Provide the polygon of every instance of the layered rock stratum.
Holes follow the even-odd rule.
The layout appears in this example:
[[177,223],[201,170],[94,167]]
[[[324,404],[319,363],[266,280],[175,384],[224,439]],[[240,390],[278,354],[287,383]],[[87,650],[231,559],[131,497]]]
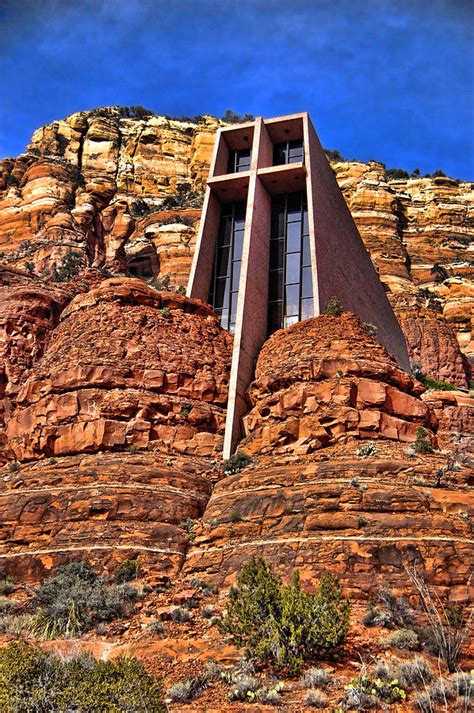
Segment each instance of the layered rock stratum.
[[[334,569],[355,597],[365,598],[383,582],[399,591],[407,588],[406,568],[418,564],[431,582],[453,602],[469,601],[468,577],[472,559],[469,487],[472,483],[473,398],[469,395],[473,293],[470,256],[474,210],[474,185],[444,177],[391,180],[380,163],[340,162],[331,165],[402,326],[413,361],[426,377],[451,384],[452,391],[430,389],[398,368],[393,358],[379,345],[372,325],[363,325],[351,314],[318,317],[274,334],[262,348],[250,390],[241,446],[253,462],[241,472],[224,477],[220,465],[232,342],[209,307],[176,291],[187,283],[215,132],[222,122],[205,116],[197,123],[110,108],[78,113],[37,130],[23,155],[0,163],[0,461],[3,465],[0,494],[2,504],[0,566],[9,575],[35,582],[60,563],[84,558],[111,574],[123,559],[138,558],[151,579],[203,576],[227,586],[251,554],[263,554],[283,573],[302,567],[308,588],[325,568]],[[435,453],[419,454],[413,447],[421,427]]]

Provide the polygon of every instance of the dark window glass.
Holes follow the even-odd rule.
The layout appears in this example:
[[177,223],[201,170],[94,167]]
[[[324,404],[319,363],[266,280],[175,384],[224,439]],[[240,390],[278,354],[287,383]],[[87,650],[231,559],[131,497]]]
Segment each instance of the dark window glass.
[[291,253],[287,254],[286,265],[286,284],[290,284],[294,283],[298,284],[300,281],[300,253],[299,252],[295,253]]
[[312,274],[311,267],[306,267],[301,270],[302,278],[301,295],[302,299],[308,298],[312,298],[313,294],[312,285]]
[[270,252],[270,270],[278,269],[282,269],[284,266],[285,243],[284,238],[277,240],[271,241]]
[[242,149],[240,150],[230,150],[229,152],[228,167],[227,172],[230,173],[247,171],[250,169],[251,157],[251,149]]
[[277,270],[279,271],[274,271],[269,274],[269,301],[281,300],[283,297],[283,290],[284,270]]
[[242,251],[246,205],[244,201],[232,204],[226,204],[222,206],[220,224],[216,244],[213,273],[209,295],[209,300],[216,312],[221,318],[221,324],[223,328],[230,329],[235,322]]
[[302,242],[302,266],[311,266],[311,259],[310,246],[309,237],[305,236]]
[[268,329],[270,334],[277,329],[307,318],[313,315],[313,294],[309,237],[303,232],[309,226],[303,222],[307,214],[305,193],[300,192],[272,198],[272,213],[270,250]]
[[273,152],[273,165],[280,165],[299,162],[304,162],[303,140],[293,140],[277,144],[274,145]]

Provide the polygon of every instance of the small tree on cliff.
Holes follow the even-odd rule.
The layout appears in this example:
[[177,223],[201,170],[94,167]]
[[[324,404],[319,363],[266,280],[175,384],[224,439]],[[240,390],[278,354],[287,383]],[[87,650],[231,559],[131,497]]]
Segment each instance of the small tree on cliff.
[[271,661],[278,668],[288,668],[293,672],[300,670],[305,660],[334,655],[346,640],[349,623],[350,605],[348,600],[343,598],[341,586],[337,578],[329,573],[321,577],[319,589],[316,594],[309,594],[301,590],[299,574],[296,570],[288,584],[282,584],[280,578],[273,574],[271,567],[262,558],[253,558],[240,572],[236,586],[231,589],[227,611],[218,623],[221,632],[231,634],[236,644],[245,647],[249,655],[264,661]]

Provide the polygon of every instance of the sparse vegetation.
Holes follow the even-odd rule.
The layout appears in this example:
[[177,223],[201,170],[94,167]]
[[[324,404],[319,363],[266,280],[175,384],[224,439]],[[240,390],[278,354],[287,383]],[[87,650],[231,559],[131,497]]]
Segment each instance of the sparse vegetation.
[[221,121],[232,124],[244,123],[247,122],[254,121],[255,117],[251,114],[240,115],[235,113],[232,109],[227,109],[223,116],[221,117]]
[[191,616],[188,610],[182,607],[178,606],[172,610],[170,615],[172,620],[177,623],[185,623],[190,621]]
[[411,629],[400,629],[393,632],[388,638],[389,645],[396,648],[404,650],[416,650],[419,646],[419,641],[417,633]]
[[139,560],[136,559],[132,560],[124,560],[119,566],[116,571],[115,575],[115,579],[116,583],[120,584],[131,581],[137,578],[139,574],[140,569],[140,565]]
[[160,207],[162,211],[180,208],[201,208],[204,197],[204,193],[195,191],[194,192],[189,184],[178,184],[174,194],[171,194],[164,199]]
[[166,709],[162,699],[161,685],[158,680],[148,674],[136,659],[119,658],[111,661],[97,661],[91,656],[86,654],[67,660],[57,658],[22,642],[12,643],[0,650],[0,709],[6,713],[17,711],[36,713],[51,711],[132,711],[136,713],[165,713]]
[[246,454],[241,451],[237,451],[236,453],[232,455],[229,459],[223,461],[223,465],[222,465],[224,474],[227,475],[234,474],[239,472],[248,465],[252,462],[252,458]]
[[337,296],[332,296],[329,300],[324,314],[336,316],[340,316],[343,312],[343,308],[339,299]]
[[433,379],[423,374],[417,376],[418,380],[422,382],[427,389],[445,390],[446,391],[453,390],[457,390],[457,386],[451,383],[445,381]]
[[414,444],[414,448],[417,453],[422,454],[428,454],[433,453],[433,447],[427,430],[423,426],[418,426],[416,433],[416,439]]
[[435,263],[431,269],[430,272],[434,279],[435,283],[441,283],[448,279],[450,275],[447,269],[439,263]]
[[328,699],[326,694],[319,690],[309,690],[306,694],[304,699],[306,704],[311,707],[320,709],[329,710]]
[[159,225],[182,224],[191,227],[194,225],[194,221],[191,217],[187,216],[182,216],[177,213],[174,213],[170,215],[163,218],[159,220]]
[[53,576],[42,584],[37,591],[33,602],[36,612],[33,616],[31,624],[32,633],[42,638],[71,637],[78,636],[87,631],[100,622],[105,622],[131,614],[134,603],[139,597],[136,589],[127,584],[108,584],[94,572],[87,562],[73,562],[57,569]]
[[162,307],[164,308],[159,309],[161,316],[167,319],[170,318],[171,314],[171,310],[167,307]]
[[361,457],[366,457],[373,456],[377,455],[377,451],[376,447],[373,442],[369,441],[361,446],[361,447],[357,449],[357,455]]
[[65,282],[75,275],[80,273],[84,266],[84,258],[81,252],[76,251],[72,251],[65,254],[61,259],[59,265],[53,268],[52,275],[53,280],[57,282]]
[[170,698],[174,701],[184,703],[192,700],[200,694],[206,685],[207,682],[205,677],[195,677],[182,681],[178,682],[171,686],[167,693]]
[[221,631],[232,636],[237,646],[244,646],[248,655],[264,661],[272,661],[276,668],[288,668],[292,671],[298,671],[306,660],[314,660],[323,655],[328,656],[335,655],[346,640],[349,623],[349,601],[342,596],[341,587],[337,578],[329,574],[321,576],[319,591],[315,594],[307,594],[301,590],[299,573],[295,572],[289,584],[283,584],[263,559],[253,558],[240,572],[236,586],[231,589],[226,613],[221,618],[218,625]]
[[303,687],[311,689],[316,688],[325,687],[329,686],[331,682],[331,678],[330,674],[328,670],[323,668],[316,668],[314,667],[307,670],[301,678],[301,684]]
[[377,334],[378,330],[378,326],[374,324],[365,322],[363,324],[364,331],[370,336],[375,338]]

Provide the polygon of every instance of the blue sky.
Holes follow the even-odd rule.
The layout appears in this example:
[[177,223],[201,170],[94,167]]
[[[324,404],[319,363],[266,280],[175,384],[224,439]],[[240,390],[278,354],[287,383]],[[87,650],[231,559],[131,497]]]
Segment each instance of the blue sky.
[[178,115],[213,114],[221,117],[226,109],[268,117],[305,110],[309,111],[323,144],[350,158],[379,159],[391,167],[420,168],[423,173],[441,168],[454,177],[474,180],[474,2],[461,0],[210,0],[0,0],[0,158],[21,153],[35,128],[79,110],[108,105],[142,105],[159,113]]

